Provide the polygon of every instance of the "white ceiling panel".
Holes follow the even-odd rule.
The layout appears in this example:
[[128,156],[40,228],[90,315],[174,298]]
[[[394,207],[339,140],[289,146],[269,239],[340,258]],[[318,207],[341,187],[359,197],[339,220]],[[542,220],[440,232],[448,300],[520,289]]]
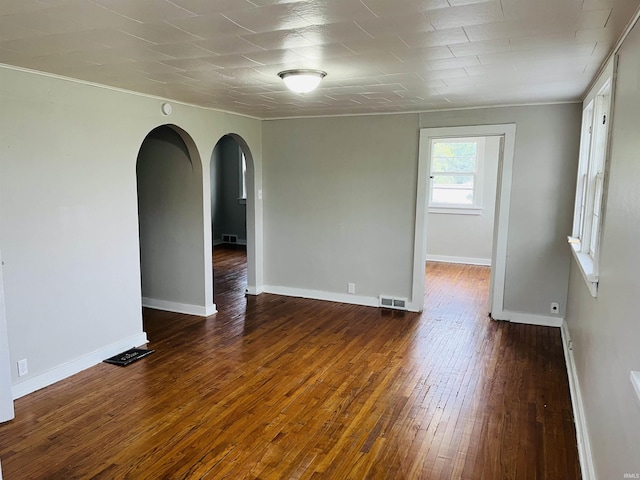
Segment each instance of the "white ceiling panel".
[[400,12],[424,12],[441,8],[447,8],[454,4],[445,0],[398,0],[394,1],[384,0],[363,0],[363,2],[376,16],[381,17],[392,15],[396,15]]
[[[172,3],[196,15],[209,15],[251,8],[256,6],[256,2],[251,2],[247,0],[217,0],[213,1],[193,0],[172,0]],[[130,0],[122,0],[132,3]]]
[[462,27],[455,28],[450,28],[427,32],[420,32],[416,33],[408,32],[400,34],[400,38],[410,47],[414,48],[451,45],[470,42],[470,38]]
[[353,51],[349,49],[342,44],[338,43],[334,44],[314,45],[290,48],[293,52],[306,59],[322,61],[324,59],[328,59],[336,57],[352,55]]
[[234,22],[222,14],[217,13],[215,14],[176,19],[166,22],[176,27],[179,29],[197,36],[201,39],[213,38],[225,35],[236,35],[250,33],[254,32]]
[[[243,34],[240,38],[244,41],[258,47],[251,51],[262,50],[267,50],[290,49],[298,47],[304,47],[316,45],[320,43],[309,38],[306,34],[311,34],[310,31],[295,29],[287,29],[268,32],[247,34]],[[212,40],[213,44],[220,41],[217,38]]]
[[[123,0],[1,0],[0,5],[0,63],[42,71],[195,104],[266,118],[286,116],[392,112],[491,105],[579,100],[595,74],[639,6],[640,0]],[[291,68],[320,68],[328,73],[317,91],[302,96],[287,91],[276,73]]]
[[262,7],[239,10],[235,10],[224,14],[226,18],[250,32],[257,33],[269,32],[275,30],[282,30],[299,28],[316,24],[331,23],[318,21],[320,22],[315,23],[302,17],[299,13],[302,9],[298,6],[306,2],[299,3],[292,3],[271,5]]
[[61,25],[67,23],[73,24],[75,29],[84,30],[86,29],[112,27],[116,28],[129,26],[139,22],[116,13],[105,8],[91,1],[79,0],[69,0],[41,10],[30,15],[37,17],[44,14],[51,25]]
[[163,21],[186,17],[193,17],[194,13],[167,0],[92,0],[107,10],[142,23]]
[[457,68],[462,68],[480,65],[480,61],[478,55],[471,55],[469,56],[463,56],[452,58],[448,58],[436,60],[430,60],[427,64],[430,70],[437,70]]
[[425,32],[432,31],[434,28],[425,14],[421,12],[403,13],[405,12],[396,12],[395,14],[383,17],[379,17],[363,19],[358,19],[356,23],[369,37],[390,37],[401,32],[407,33],[414,32]]
[[480,41],[461,44],[450,45],[449,47],[452,53],[457,57],[485,54],[498,53],[511,51],[511,46],[508,39],[501,39],[497,40]]
[[488,40],[516,38],[523,36],[532,36],[535,32],[535,26],[533,22],[526,20],[505,20],[505,21],[466,26],[464,28],[464,32],[470,41],[484,41]]
[[437,30],[462,26],[476,25],[486,23],[490,23],[504,20],[504,16],[501,4],[498,0],[489,2],[461,5],[448,8],[435,10],[428,13],[428,17],[431,23]]

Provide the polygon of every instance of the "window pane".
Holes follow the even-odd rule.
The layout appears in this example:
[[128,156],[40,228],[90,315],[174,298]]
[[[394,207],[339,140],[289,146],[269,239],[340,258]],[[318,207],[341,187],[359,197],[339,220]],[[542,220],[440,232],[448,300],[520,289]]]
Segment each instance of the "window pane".
[[431,202],[440,204],[445,203],[468,205],[473,204],[474,179],[474,175],[450,175],[434,174],[433,178],[431,196]]
[[439,187],[444,186],[450,186],[451,188],[464,187],[473,189],[474,183],[474,175],[451,175],[433,174],[433,184]]
[[438,206],[473,206],[475,195],[474,189],[478,165],[477,153],[478,145],[476,140],[461,141],[457,138],[450,141],[433,141],[431,155],[431,179],[430,204]]
[[432,204],[445,204],[468,205],[473,205],[473,189],[465,188],[460,188],[456,189],[435,187],[432,190]]
[[433,159],[432,172],[450,172],[463,173],[467,172],[472,173],[476,170],[476,157],[466,157],[456,156],[454,157],[434,157]]
[[241,153],[241,198],[246,199],[247,195],[246,188],[246,158],[244,154],[245,153]]
[[456,156],[467,156],[476,157],[476,142],[435,142],[433,156],[445,156],[449,157]]
[[590,240],[589,253],[592,257],[595,257],[596,252],[599,240],[598,233],[599,235],[599,228],[603,187],[603,174],[599,174],[596,176],[595,191],[595,195],[593,211]]
[[462,173],[467,172],[472,173],[476,171],[477,144],[474,142],[465,143],[461,142],[454,142],[450,143],[442,142],[436,142],[433,147],[431,172],[453,172]]

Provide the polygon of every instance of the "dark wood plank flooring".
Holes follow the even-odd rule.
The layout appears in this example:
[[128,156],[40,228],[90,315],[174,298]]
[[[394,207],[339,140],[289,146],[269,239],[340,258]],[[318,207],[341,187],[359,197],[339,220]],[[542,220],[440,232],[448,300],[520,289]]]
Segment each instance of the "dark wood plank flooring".
[[559,329],[494,322],[486,316],[490,269],[483,267],[429,263],[425,312],[416,314],[268,295],[244,297],[246,266],[243,251],[220,248],[214,254],[217,314],[207,319],[145,309],[145,328],[156,353],[126,368],[102,364],[16,401],[16,420],[0,426],[0,453],[5,480],[42,479],[465,479],[475,480],[528,479],[572,480],[580,478],[575,435]]

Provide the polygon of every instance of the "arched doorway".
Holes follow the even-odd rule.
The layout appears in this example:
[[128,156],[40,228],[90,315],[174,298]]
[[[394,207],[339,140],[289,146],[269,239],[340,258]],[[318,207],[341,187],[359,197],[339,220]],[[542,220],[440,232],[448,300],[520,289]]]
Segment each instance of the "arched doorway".
[[136,169],[138,202],[142,297],[143,306],[198,315],[211,315],[205,307],[204,270],[202,263],[202,253],[204,249],[203,227],[202,180],[202,166],[195,144],[188,134],[175,125],[163,125],[152,130],[145,138],[138,154]]
[[248,287],[248,279],[255,278],[255,227],[254,168],[253,158],[247,144],[238,134],[227,134],[220,138],[213,151],[210,162],[212,253],[214,284],[214,300],[217,305],[235,303],[246,293],[260,293],[251,291]]

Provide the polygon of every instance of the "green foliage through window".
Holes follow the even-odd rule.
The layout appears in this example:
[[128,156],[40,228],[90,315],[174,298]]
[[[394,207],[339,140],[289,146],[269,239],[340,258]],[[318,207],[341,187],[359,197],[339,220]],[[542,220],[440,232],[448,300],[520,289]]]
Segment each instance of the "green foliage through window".
[[477,145],[475,141],[468,142],[454,141],[450,142],[439,141],[432,144],[431,172],[432,181],[431,198],[432,204],[472,205],[474,201],[474,191],[477,166]]

